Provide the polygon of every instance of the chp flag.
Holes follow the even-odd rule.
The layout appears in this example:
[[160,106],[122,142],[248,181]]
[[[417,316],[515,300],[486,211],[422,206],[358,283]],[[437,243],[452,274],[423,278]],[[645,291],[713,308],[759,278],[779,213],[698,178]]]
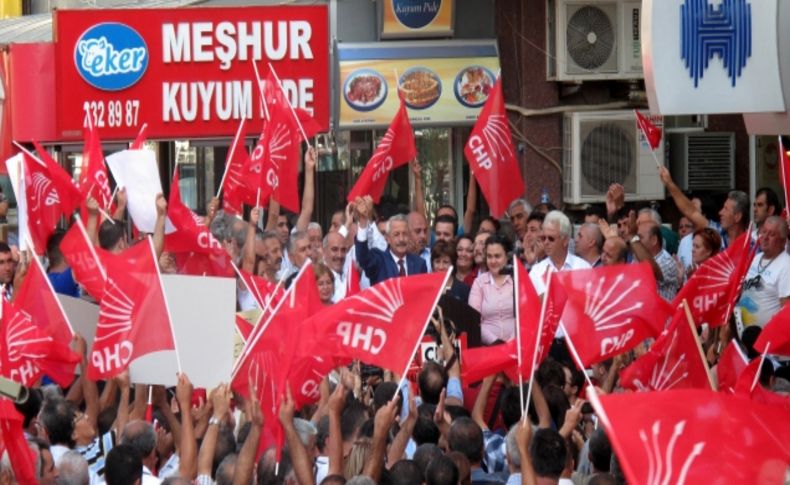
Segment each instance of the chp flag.
[[504,102],[501,75],[495,83],[465,146],[464,152],[477,181],[489,205],[492,216],[499,217],[504,214],[510,202],[524,196],[525,188],[520,168],[517,153],[513,144]]
[[663,331],[666,321],[672,314],[670,306],[658,295],[654,273],[647,261],[637,264],[617,265],[588,269],[557,272],[551,276],[565,288],[567,300],[562,316],[566,336],[577,350],[582,363],[585,367],[610,358],[631,349],[648,337],[656,337]]
[[396,168],[403,165],[416,158],[417,153],[414,135],[408,116],[407,110],[403,99],[401,97],[399,108],[388,129],[362,173],[347,197],[347,201],[351,202],[358,197],[369,195],[377,204],[380,200],[390,172]]

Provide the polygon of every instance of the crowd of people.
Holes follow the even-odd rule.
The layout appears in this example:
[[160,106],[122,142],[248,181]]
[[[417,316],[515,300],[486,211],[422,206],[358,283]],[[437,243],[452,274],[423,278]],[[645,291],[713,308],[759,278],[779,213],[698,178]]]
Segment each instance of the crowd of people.
[[[292,397],[284,396],[278,413],[287,446],[278,451],[265,431],[263,414],[254,393],[246,398],[231,391],[227,383],[206,391],[195,390],[183,373],[174,389],[131,383],[127,372],[107,381],[93,382],[86,377],[86,343],[78,337],[74,347],[83,357],[81,374],[68,389],[41,382],[17,408],[24,418],[25,435],[35,455],[39,483],[127,485],[168,483],[229,484],[487,484],[552,483],[593,485],[626,483],[621,465],[603,428],[585,398],[586,372],[603,393],[620,392],[618,372],[645,350],[645,345],[587,369],[578,369],[561,339],[555,339],[549,356],[534,374],[530,402],[525,404],[519,385],[500,373],[472,383],[462,379],[464,360],[457,355],[457,329],[448,321],[436,317],[430,331],[438,341],[437,361],[424,361],[413,383],[397,387],[401,376],[362,363],[334,370],[321,382],[319,402],[296,410]],[[481,345],[499,344],[516,337],[514,264],[524,266],[538,295],[545,293],[549,273],[647,261],[652,269],[659,295],[670,302],[698,268],[751,228],[759,249],[748,271],[731,323],[714,332],[702,327],[701,340],[709,365],[714,366],[724,345],[734,339],[751,359],[759,355],[752,346],[761,329],[790,297],[790,256],[787,251],[788,226],[777,193],[767,188],[758,190],[753,205],[742,191],[729,192],[718,214],[709,213],[705,203],[682,192],[663,168],[660,176],[681,217],[671,228],[653,207],[627,203],[623,186],[612,184],[602,205],[591,205],[583,215],[565,213],[549,203],[533,204],[521,198],[512,202],[504,220],[476,215],[476,184],[472,180],[464,214],[447,204],[428,215],[422,191],[419,165],[415,161],[415,210],[408,211],[361,196],[333,214],[326,232],[313,218],[312,188],[306,189],[300,215],[284,214],[273,200],[263,224],[260,209],[251,209],[247,221],[219,209],[219,201],[213,200],[204,222],[240,269],[285,286],[305,263],[313,265],[321,302],[329,306],[343,299],[358,273],[362,289],[392,278],[453,269],[445,293],[478,312]],[[58,247],[63,233],[55,233],[47,249],[48,272],[56,291],[75,296],[82,293]],[[131,244],[123,223],[102,222],[94,209],[94,224],[87,229],[100,248],[121,253]],[[790,367],[786,361],[767,359],[761,370],[760,385],[779,393],[790,392]],[[19,253],[0,243],[0,281],[9,299],[25,274],[17,268]],[[259,304],[244,284],[238,283],[238,311],[255,309]],[[163,272],[178,272],[175,259],[156,242],[164,222],[154,236]],[[7,452],[0,463],[0,484],[16,482]],[[120,190],[114,218],[123,221],[127,196]],[[315,171],[315,154],[308,150],[304,169]],[[162,220],[168,203],[159,196],[156,211]]]

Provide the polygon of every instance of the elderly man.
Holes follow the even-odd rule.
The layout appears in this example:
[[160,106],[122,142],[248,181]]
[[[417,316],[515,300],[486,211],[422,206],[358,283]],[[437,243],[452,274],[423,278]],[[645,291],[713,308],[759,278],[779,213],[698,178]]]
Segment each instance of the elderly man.
[[567,216],[561,212],[556,210],[548,212],[543,223],[543,232],[540,237],[547,257],[533,266],[530,272],[530,277],[539,296],[545,292],[549,274],[554,271],[560,271],[591,268],[590,264],[583,259],[570,253],[568,249],[572,231],[571,223]]
[[762,253],[755,256],[745,278],[743,289],[736,313],[736,317],[743,326],[758,325],[762,328],[784,305],[790,296],[790,256],[785,250],[788,234],[788,226],[786,221],[778,216],[769,216],[764,222],[760,231],[760,246]]
[[662,246],[662,237],[660,226],[654,222],[650,221],[641,224],[638,229],[638,234],[630,240],[630,246],[636,261],[648,261],[652,267],[657,283],[659,295],[666,300],[671,301],[675,296],[679,287],[678,268],[674,260]]
[[427,273],[427,266],[421,257],[408,253],[410,241],[410,232],[407,216],[399,214],[391,217],[387,223],[386,231],[387,251],[382,251],[375,248],[369,248],[367,242],[369,218],[372,208],[371,200],[358,199],[355,204],[359,226],[356,237],[355,244],[356,257],[360,266],[370,280],[371,286],[390,278],[423,273]]
[[307,231],[295,231],[289,236],[286,255],[282,259],[281,267],[277,277],[281,279],[286,279],[293,273],[298,272],[310,254],[311,244]]
[[121,444],[129,446],[137,452],[142,459],[142,485],[158,485],[162,480],[153,475],[152,471],[156,469],[157,458],[156,454],[157,436],[151,424],[141,420],[135,420],[128,423],[124,428],[121,437]]
[[307,227],[307,233],[310,244],[309,258],[314,262],[323,262],[322,241],[323,243],[323,231],[321,225],[316,222],[310,222]]
[[522,240],[527,229],[527,223],[532,209],[529,203],[523,199],[515,199],[509,206],[507,214],[510,220],[514,232],[516,236],[517,244]]
[[575,254],[588,262],[593,267],[597,267],[602,265],[601,254],[604,243],[604,237],[597,223],[585,223],[579,229],[576,235],[575,242]]
[[431,267],[430,254],[430,250],[428,247],[428,239],[429,235],[427,222],[423,214],[417,211],[413,211],[408,214],[408,223],[410,230],[410,252],[422,258],[425,262],[428,269]]
[[344,269],[345,262],[348,249],[346,245],[345,238],[337,232],[330,232],[324,237],[323,246],[324,259],[325,263],[333,273],[334,279],[334,292],[332,300],[335,303],[345,297],[346,291],[346,275]]

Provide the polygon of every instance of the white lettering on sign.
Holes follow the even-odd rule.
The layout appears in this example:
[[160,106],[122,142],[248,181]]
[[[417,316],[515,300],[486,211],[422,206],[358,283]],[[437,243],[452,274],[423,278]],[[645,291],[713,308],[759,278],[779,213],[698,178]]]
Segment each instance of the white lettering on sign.
[[361,349],[374,355],[378,354],[385,345],[387,338],[386,332],[382,329],[358,323],[344,322],[340,322],[337,327],[336,332],[342,339],[343,345]]
[[623,349],[626,345],[634,336],[634,329],[629,329],[626,333],[613,337],[607,337],[601,340],[601,355],[606,355],[617,351]]
[[25,361],[23,364],[16,368],[12,368],[9,375],[10,379],[21,383],[24,385],[32,384],[32,380],[40,369],[31,361]]
[[79,41],[77,48],[82,56],[81,67],[95,77],[99,77],[132,72],[138,72],[143,69],[146,53],[146,47],[133,47],[116,50],[112,43],[103,36],[96,39],[91,39]]
[[201,121],[208,121],[216,117],[221,120],[252,118],[252,81],[246,81],[200,81],[198,82],[187,82],[163,83],[163,121],[194,121],[200,116]]
[[[314,80],[310,78],[303,78],[298,80],[288,79],[281,79],[281,86],[290,104],[295,108],[300,108],[305,110],[312,116],[314,112],[312,105],[314,101]],[[258,113],[260,118],[265,118],[265,112],[262,104]],[[265,81],[261,81],[259,92],[264,91],[265,85]]]
[[162,25],[163,63],[194,62],[213,62],[218,59],[222,70],[230,69],[232,61],[237,60],[241,61],[266,59],[274,61],[286,59],[314,59],[313,53],[309,43],[312,36],[312,28],[309,22],[301,20],[290,21],[258,21],[222,22],[166,23]]
[[92,351],[91,356],[92,364],[103,374],[113,370],[120,369],[130,361],[133,349],[133,345],[128,341],[121,341],[121,342],[105,348]]
[[479,167],[488,170],[492,169],[492,161],[488,153],[481,137],[474,135],[469,140],[469,144]]

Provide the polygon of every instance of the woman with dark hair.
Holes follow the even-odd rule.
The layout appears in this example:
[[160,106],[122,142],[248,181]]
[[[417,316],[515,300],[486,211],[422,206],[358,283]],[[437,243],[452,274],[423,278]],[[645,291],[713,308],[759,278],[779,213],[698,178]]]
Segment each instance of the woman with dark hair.
[[481,221],[477,232],[488,232],[494,235],[498,235],[500,228],[500,224],[498,220],[491,216],[485,216]]
[[470,235],[464,234],[457,239],[456,246],[457,259],[455,267],[455,277],[471,288],[472,285],[478,273],[478,269],[475,265],[474,252],[474,240]]
[[[451,267],[455,267],[457,260],[457,256],[455,248],[452,243],[445,241],[438,241],[431,250],[431,266],[433,272],[444,272]],[[469,287],[467,286],[456,277],[454,268],[453,275],[448,281],[446,289],[448,294],[459,300],[466,302],[469,296]]]
[[491,236],[485,242],[485,258],[488,271],[478,275],[473,284],[469,298],[469,305],[481,313],[481,339],[484,344],[492,344],[498,341],[507,341],[515,337],[514,286],[512,277],[504,271],[508,262],[508,253],[510,249],[510,243],[507,239],[497,236]]

